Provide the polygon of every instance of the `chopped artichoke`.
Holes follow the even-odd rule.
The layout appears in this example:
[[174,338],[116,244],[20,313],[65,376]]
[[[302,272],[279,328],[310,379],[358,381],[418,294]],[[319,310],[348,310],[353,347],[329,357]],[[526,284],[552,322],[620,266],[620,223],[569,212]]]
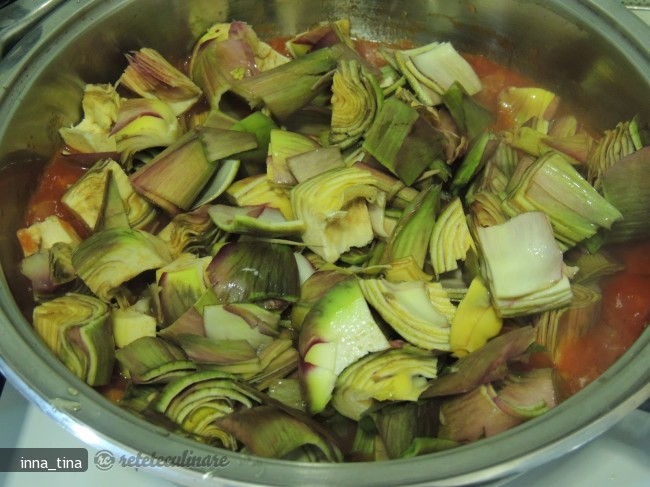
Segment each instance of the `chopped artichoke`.
[[218,204],[210,207],[208,211],[213,220],[219,228],[229,233],[248,234],[264,237],[299,236],[305,229],[304,223],[299,220],[287,221],[279,210],[261,205],[254,206],[236,207]]
[[557,109],[559,101],[558,97],[553,93],[542,88],[530,87],[521,88],[519,87],[510,87],[500,92],[499,97],[499,104],[511,118],[514,126],[519,126],[523,125],[531,119],[536,118],[546,120],[552,119],[554,114]]
[[329,92],[329,83],[322,82],[324,76],[336,67],[337,62],[350,52],[344,45],[338,44],[331,47],[326,47],[254,76],[245,77],[232,83],[232,91],[246,100],[253,109],[264,105],[278,120],[283,120],[307,105],[320,94]]
[[484,384],[494,381],[504,379],[508,373],[508,362],[517,358],[524,354],[535,341],[536,330],[531,326],[525,326],[508,332],[490,340],[482,347],[460,359],[436,379],[431,381],[427,388],[419,397],[424,398],[453,395],[469,392]]
[[246,451],[254,455],[270,458],[285,458],[300,448],[309,447],[315,448],[324,461],[334,462],[342,460],[342,455],[335,443],[318,423],[305,416],[296,417],[297,412],[290,414],[288,410],[265,405],[239,411],[224,417],[219,422],[219,426],[230,433],[245,446]]
[[463,443],[474,441],[500,433],[520,424],[525,420],[511,415],[503,411],[496,403],[497,393],[491,384],[481,385],[474,390],[460,396],[448,399],[442,404],[440,412],[441,424],[439,434],[440,438]]
[[412,49],[397,51],[393,52],[399,69],[406,77],[413,90],[418,96],[421,102],[427,105],[436,105],[442,101],[441,97],[456,81],[470,96],[479,92],[482,88],[479,78],[466,60],[447,42],[434,42],[430,44]]
[[115,357],[113,336],[111,332],[109,307],[103,302],[94,297],[78,294],[70,293],[37,306],[33,312],[33,323],[36,332],[71,372],[91,386],[99,386],[107,384],[112,378]]
[[337,145],[344,149],[356,143],[367,131],[383,104],[383,94],[378,86],[378,82],[374,75],[366,70],[355,60],[340,60],[333,78],[332,93],[332,125],[329,137],[329,144]]
[[391,172],[396,175],[407,185],[412,185],[421,175],[428,166],[441,156],[444,150],[445,141],[443,136],[433,125],[427,116],[422,116],[416,109],[393,96],[384,102],[367,133],[362,147]]
[[483,346],[492,338],[500,332],[502,325],[502,320],[495,311],[490,300],[489,292],[480,278],[475,278],[471,282],[467,293],[460,303],[451,325],[450,340],[450,348],[456,357],[463,357]]
[[111,311],[111,318],[114,338],[116,347],[121,348],[142,337],[156,337],[157,320],[151,315],[138,310],[136,305],[126,308],[116,308]]
[[159,292],[159,299],[163,320],[163,326],[169,326],[178,319],[188,310],[203,296],[207,289],[205,271],[212,257],[199,258],[192,254],[186,253],[181,255],[170,263],[156,270],[156,281]]
[[535,313],[564,306],[572,300],[571,288],[567,277],[564,273],[562,252],[554,238],[548,217],[543,212],[530,212],[521,214],[504,223],[489,227],[481,227],[477,229],[478,244],[481,251],[482,268],[485,280],[489,285],[493,303],[499,315],[504,317]]
[[130,379],[136,384],[161,383],[167,383],[178,377],[182,377],[196,370],[196,365],[191,361],[180,347],[159,337],[142,336],[114,352],[119,363],[128,371]]
[[190,109],[198,100],[202,91],[186,76],[169,63],[159,52],[150,48],[143,48],[138,51],[126,55],[129,65],[120,78],[119,83],[142,97],[159,99],[170,106],[175,116],[178,116]]
[[174,258],[178,257],[184,252],[198,253],[200,255],[206,248],[210,248],[223,237],[223,233],[214,223],[208,212],[209,207],[201,207],[193,211],[177,215],[156,235],[167,243],[171,253]]
[[598,191],[602,186],[602,178],[604,174],[620,160],[643,147],[639,132],[638,120],[634,119],[630,121],[618,123],[614,129],[610,130],[606,130],[589,155],[587,161],[588,179]]
[[622,220],[613,223],[611,231],[607,233],[607,241],[628,241],[637,239],[646,238],[650,235],[650,231],[647,224],[650,213],[650,186],[645,175],[650,161],[650,145],[623,158],[605,172],[601,179],[604,197],[622,214]]
[[279,306],[281,302],[285,307],[288,303],[297,301],[299,293],[299,279],[297,265],[291,249],[285,245],[254,241],[242,241],[225,244],[212,259],[206,270],[207,280],[222,304],[249,302],[254,302],[267,305],[274,301]]
[[293,156],[287,158],[287,164],[295,180],[299,183],[318,175],[331,169],[344,167],[345,163],[338,147],[319,147],[304,153]]
[[170,213],[174,214],[189,210],[218,167],[216,161],[256,147],[257,143],[255,135],[247,132],[202,127],[189,132],[161,153],[131,176],[131,181],[136,190],[150,200]]
[[293,58],[298,58],[323,47],[327,47],[342,42],[346,43],[349,47],[352,47],[351,32],[351,24],[349,18],[345,18],[329,22],[321,22],[315,27],[305,32],[303,32],[293,37],[285,43],[287,50]]
[[117,150],[121,155],[122,159],[126,161],[130,160],[134,153],[151,147],[167,147],[174,143],[180,136],[181,130],[177,117],[168,104],[157,99],[145,98],[125,99],[120,106],[115,124],[110,134],[115,137]]
[[373,318],[362,293],[358,280],[354,277],[350,277],[333,285],[313,306],[303,321],[298,341],[298,350],[300,354],[300,376],[309,412],[313,414],[321,412],[330,400],[338,375],[348,366],[369,353],[389,348],[389,343]]
[[537,211],[543,211],[548,215],[556,237],[560,243],[570,248],[581,241],[594,235],[600,227],[609,229],[615,221],[621,219],[621,213],[595,190],[559,153],[549,152],[536,160],[532,165],[528,167],[517,184],[510,190],[504,208],[513,214]]
[[270,184],[285,187],[289,187],[294,186],[297,182],[289,168],[287,159],[293,156],[314,150],[320,145],[310,138],[302,134],[291,132],[285,130],[275,129],[270,132],[270,140],[268,149],[267,166],[267,177]]
[[92,291],[101,299],[108,302],[119,293],[119,286],[144,271],[159,268],[171,262],[171,256],[165,243],[157,237],[144,231],[119,228],[115,228],[96,233],[81,243],[75,250],[72,256],[72,263],[79,276]]
[[401,214],[389,239],[384,250],[381,263],[390,263],[404,258],[411,257],[418,269],[422,270],[429,248],[429,244],[436,219],[439,205],[441,186],[437,185],[429,187],[419,193],[417,197],[413,199]]
[[255,350],[261,346],[270,344],[279,333],[278,328],[281,314],[266,309],[258,305],[250,303],[232,303],[230,304],[205,306],[203,310],[206,337],[215,340],[246,340]]
[[372,201],[377,197],[378,189],[373,185],[375,180],[369,172],[352,167],[333,169],[305,181],[294,187],[291,192],[292,208],[296,218],[303,221],[306,228],[302,235],[302,239],[309,248],[329,262],[335,262],[341,254],[353,247],[363,247],[372,241],[374,236],[366,201]]
[[400,348],[394,348],[369,354],[350,365],[338,377],[332,398],[332,405],[337,411],[345,416],[358,421],[364,412],[376,401],[417,401],[420,395],[427,387],[428,379],[435,378],[437,374],[437,358],[431,353],[405,344]]
[[117,113],[122,102],[113,85],[87,84],[85,88],[82,103],[84,118],[78,125],[70,128],[61,128],[59,132],[68,150],[81,153],[115,153],[117,149],[115,137],[110,134],[112,128],[117,118]]
[[204,91],[210,104],[214,107],[218,106],[221,96],[233,86],[237,80],[253,76],[288,62],[288,58],[280,54],[265,43],[259,40],[254,30],[242,22],[237,21],[230,23],[218,23],[211,26],[195,45],[190,60],[189,71],[193,79]]
[[368,302],[398,334],[410,343],[427,350],[437,350],[448,351],[450,347],[449,340],[450,324],[446,316],[437,310],[428,293],[425,283],[421,281],[409,281],[394,283],[381,279],[364,279],[359,281],[363,293]]
[[105,208],[109,189],[109,180],[112,178],[120,198],[130,226],[137,229],[146,227],[152,223],[157,216],[156,208],[135,192],[126,174],[120,165],[112,159],[104,159],[99,161],[92,167],[75,183],[66,191],[61,200],[85,225],[88,229],[93,230],[97,229],[98,222]]
[[285,189],[271,186],[265,174],[260,174],[238,180],[231,185],[226,191],[226,196],[234,203],[239,206],[265,205],[270,207],[279,209],[287,220],[295,220],[289,197]]
[[538,316],[535,323],[537,342],[546,348],[551,359],[557,364],[563,346],[585,335],[597,322],[600,315],[601,303],[601,294],[597,290],[577,284],[572,284],[573,299],[567,307],[555,310],[546,311]]
[[430,259],[436,275],[458,269],[458,260],[465,260],[468,251],[476,246],[471,236],[460,198],[456,197],[443,209],[434,224],[429,246]]
[[258,394],[236,381],[235,376],[224,372],[216,371],[201,371],[188,374],[171,381],[165,387],[152,405],[155,410],[166,415],[170,419],[187,431],[212,440],[220,441],[225,448],[235,449],[237,445],[236,439],[222,429],[215,421],[230,414],[236,410],[249,408],[259,402]]

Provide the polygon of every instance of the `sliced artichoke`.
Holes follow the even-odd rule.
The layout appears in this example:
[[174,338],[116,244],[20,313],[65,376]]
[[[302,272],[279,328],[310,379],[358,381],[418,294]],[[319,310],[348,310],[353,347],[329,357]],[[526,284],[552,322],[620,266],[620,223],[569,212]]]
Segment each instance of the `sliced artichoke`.
[[393,348],[367,355],[346,368],[337,379],[332,399],[332,405],[337,411],[345,416],[358,421],[364,412],[370,408],[375,401],[417,401],[421,393],[426,389],[428,380],[437,376],[437,359],[432,353],[405,344],[400,348]]
[[70,128],[61,128],[59,132],[68,150],[73,152],[88,153],[113,153],[117,152],[115,137],[110,134],[112,128],[117,118],[117,114],[122,100],[117,93],[115,87],[109,84],[87,84],[84,89],[84,95],[82,101],[84,116],[83,120],[75,126]]
[[198,100],[202,91],[186,76],[173,66],[156,50],[149,48],[143,48],[138,51],[126,55],[129,65],[120,78],[119,83],[142,97],[153,97],[169,104],[175,116],[180,115],[190,109]]
[[111,331],[109,307],[102,301],[90,296],[70,293],[37,306],[33,312],[33,324],[36,332],[46,344],[71,372],[91,386],[100,386],[109,383],[112,377],[115,358],[113,335]]
[[91,230],[95,230],[107,203],[109,186],[109,177],[112,178],[130,226],[137,229],[149,226],[158,217],[154,206],[135,192],[127,175],[119,164],[111,159],[104,159],[99,161],[92,167],[74,184],[66,192],[62,198],[62,202]]
[[72,256],[72,263],[79,276],[90,289],[101,299],[108,302],[119,293],[119,286],[146,270],[156,269],[170,263],[172,259],[166,244],[156,236],[140,230],[114,228],[97,233],[85,240],[77,247]]
[[306,228],[301,237],[308,247],[329,262],[335,262],[341,254],[353,247],[362,247],[373,241],[374,235],[367,205],[367,201],[374,201],[379,190],[374,186],[374,178],[366,171],[352,167],[333,169],[305,181],[294,187],[291,192],[292,209],[296,219],[303,221]]
[[434,350],[449,351],[449,345],[450,323],[445,315],[437,310],[428,293],[425,283],[421,281],[407,281],[399,283],[390,282],[383,279],[362,279],[360,284],[364,294],[369,303],[397,333],[410,343],[427,350]]
[[332,125],[329,137],[329,144],[337,145],[344,149],[356,143],[367,131],[383,104],[383,94],[380,89],[376,78],[355,60],[340,60],[333,78],[332,93]]

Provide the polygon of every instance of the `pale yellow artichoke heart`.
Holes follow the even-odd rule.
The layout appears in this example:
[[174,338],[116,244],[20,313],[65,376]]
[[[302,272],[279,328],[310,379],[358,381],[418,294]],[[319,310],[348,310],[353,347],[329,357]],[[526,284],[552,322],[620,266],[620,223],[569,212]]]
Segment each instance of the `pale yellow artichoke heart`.
[[375,180],[370,173],[361,169],[344,167],[333,169],[305,181],[295,186],[291,193],[292,208],[296,219],[302,220],[305,224],[305,230],[302,235],[303,242],[312,250],[328,262],[335,262],[341,254],[353,247],[361,247],[370,243],[374,237],[373,229],[367,203],[375,200],[379,191],[373,184]]
[[85,86],[82,104],[84,119],[74,127],[62,128],[59,131],[67,148],[73,151],[84,153],[105,152],[116,152],[116,144],[114,136],[110,136],[110,130],[116,119],[121,100],[114,87],[109,84],[89,84]]

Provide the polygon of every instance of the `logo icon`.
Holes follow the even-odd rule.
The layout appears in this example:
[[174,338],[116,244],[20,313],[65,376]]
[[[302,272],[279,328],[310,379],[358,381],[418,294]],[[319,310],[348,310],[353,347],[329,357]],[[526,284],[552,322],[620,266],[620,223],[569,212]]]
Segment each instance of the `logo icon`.
[[94,458],[94,462],[97,469],[104,471],[111,469],[115,462],[115,458],[113,454],[109,451],[105,450],[100,450],[95,454]]

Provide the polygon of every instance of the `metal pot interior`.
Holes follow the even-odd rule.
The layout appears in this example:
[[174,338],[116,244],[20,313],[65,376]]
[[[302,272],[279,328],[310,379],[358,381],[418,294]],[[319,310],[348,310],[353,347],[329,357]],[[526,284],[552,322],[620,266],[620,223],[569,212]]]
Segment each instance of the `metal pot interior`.
[[[34,336],[27,320],[31,312],[25,279],[16,270],[21,253],[14,232],[22,226],[22,214],[41,167],[60,144],[57,128],[78,122],[83,85],[116,80],[125,65],[124,53],[144,46],[153,47],[173,60],[184,60],[196,39],[211,23],[236,19],[249,22],[263,39],[300,32],[318,21],[349,16],[357,37],[389,41],[412,40],[415,44],[448,39],[460,50],[482,54],[514,68],[571,101],[577,113],[599,130],[636,115],[650,116],[650,37],[641,22],[615,3],[602,1],[460,0],[385,1],[353,0],[310,1],[300,0],[138,0],[67,2],[35,29],[0,63],[0,221],[4,230],[0,238],[0,257],[4,274],[1,284],[0,365],[21,390],[63,425],[93,445],[121,452],[194,450],[197,455],[215,453],[214,449],[171,435],[117,408],[71,375]],[[231,467],[213,473],[233,485],[263,482],[280,485],[354,483],[359,485],[404,484],[451,485],[490,479],[532,467],[556,457],[598,434],[650,394],[648,367],[641,367],[642,355],[650,353],[650,335],[646,332],[633,348],[597,382],[543,417],[499,436],[444,454],[374,465],[310,465],[255,459],[231,453]],[[210,472],[174,470],[160,473],[180,483],[198,479]],[[63,401],[74,401],[74,412]]]

